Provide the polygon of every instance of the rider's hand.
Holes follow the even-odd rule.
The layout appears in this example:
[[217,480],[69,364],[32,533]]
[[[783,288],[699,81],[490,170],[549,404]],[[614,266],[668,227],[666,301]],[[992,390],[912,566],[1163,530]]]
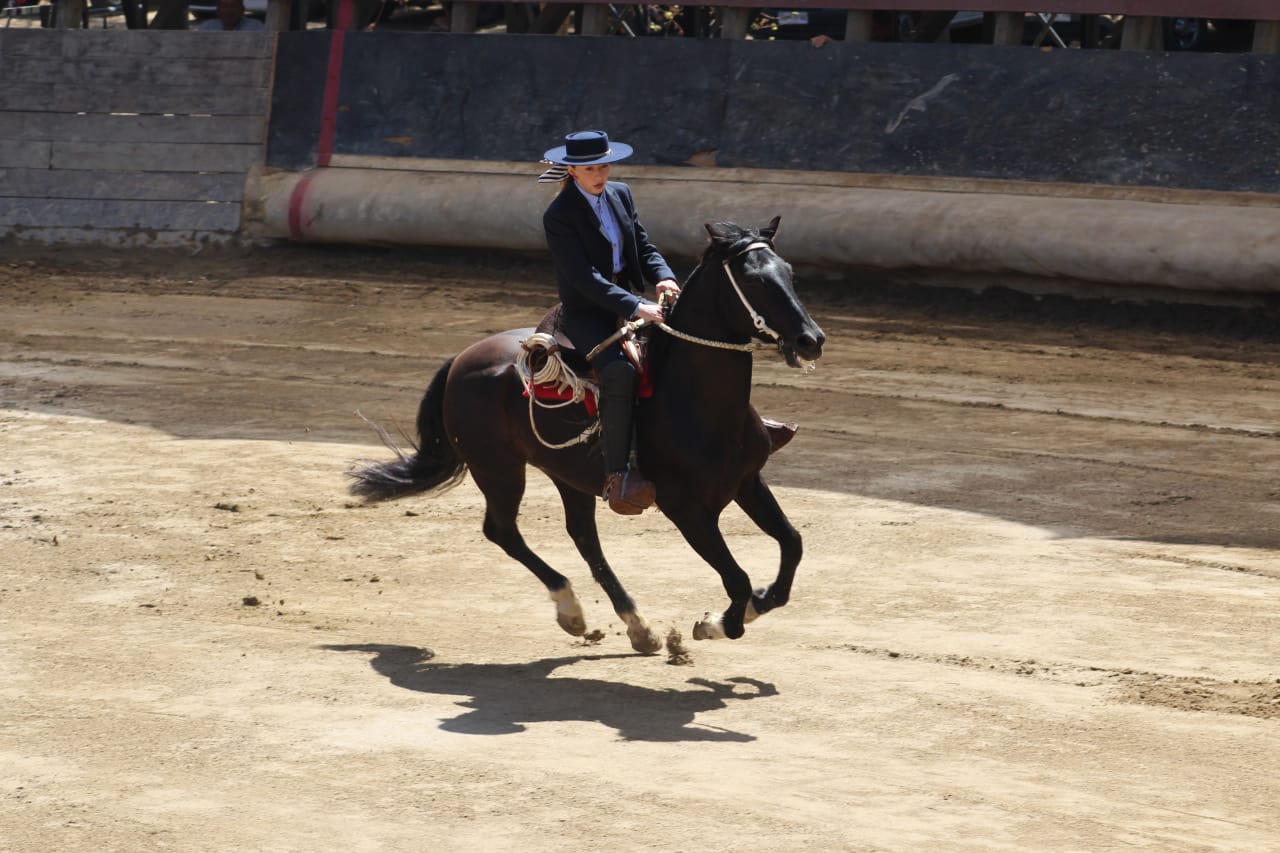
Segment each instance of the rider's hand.
[[633,319],[642,319],[649,323],[661,323],[665,322],[665,317],[663,311],[658,305],[647,302],[641,302],[638,306],[633,316]]
[[671,279],[666,279],[658,282],[655,287],[660,303],[663,296],[669,294],[669,299],[673,300],[680,294],[680,288],[677,282]]

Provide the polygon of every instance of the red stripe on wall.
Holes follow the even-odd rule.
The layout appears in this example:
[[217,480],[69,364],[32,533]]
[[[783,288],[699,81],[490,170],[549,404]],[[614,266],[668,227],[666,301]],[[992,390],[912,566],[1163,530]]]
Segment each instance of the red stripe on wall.
[[317,174],[316,170],[312,170],[303,175],[291,192],[288,203],[288,225],[291,238],[295,240],[302,240],[312,220],[306,207],[306,202],[310,184]]
[[340,0],[335,27],[332,32],[326,73],[320,132],[317,148],[317,166],[326,168],[330,164],[336,130],[336,116],[340,94],[345,34],[351,23],[353,11],[353,0]]

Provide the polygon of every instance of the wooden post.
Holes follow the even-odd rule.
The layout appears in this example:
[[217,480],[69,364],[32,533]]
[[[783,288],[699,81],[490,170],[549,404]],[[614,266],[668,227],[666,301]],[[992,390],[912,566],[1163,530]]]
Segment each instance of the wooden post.
[[573,9],[571,5],[560,3],[547,3],[542,8],[533,22],[530,30],[536,34],[554,34],[559,33],[571,14]]
[[1162,50],[1162,28],[1160,18],[1151,16],[1126,16],[1123,23],[1121,50]]
[[585,3],[581,8],[581,18],[578,23],[577,32],[582,35],[602,35],[606,33],[609,20],[609,8],[607,3]]
[[[269,31],[277,32],[290,30],[291,26],[292,0],[268,0],[268,7],[265,22],[265,28]],[[297,0],[305,4],[308,0]]]
[[149,23],[149,29],[184,30],[188,28],[189,10],[189,0],[159,0],[158,10]]
[[1025,17],[1022,13],[1001,12],[993,14],[992,45],[1020,45],[1022,41]]
[[851,11],[847,13],[845,42],[871,42],[873,35],[873,13],[864,11]]
[[739,7],[732,8],[726,7],[720,7],[718,11],[721,21],[721,38],[738,40],[745,38],[750,21],[750,17],[753,10]]
[[1251,49],[1253,53],[1272,54],[1280,53],[1280,22],[1274,21],[1256,21],[1253,43]]
[[121,0],[121,7],[128,29],[147,29],[146,4],[141,0]]
[[85,0],[54,0],[54,29],[81,29],[84,25],[84,18],[86,7]]
[[922,13],[918,19],[916,39],[917,43],[949,43],[950,39],[949,24],[956,14],[956,11],[931,11]]
[[478,20],[478,4],[470,2],[460,2],[460,0],[455,0],[451,3],[449,23],[451,33],[475,33]]

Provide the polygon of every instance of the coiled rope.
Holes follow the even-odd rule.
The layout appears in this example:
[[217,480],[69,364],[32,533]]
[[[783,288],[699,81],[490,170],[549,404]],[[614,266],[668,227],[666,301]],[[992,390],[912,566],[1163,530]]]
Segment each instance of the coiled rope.
[[[549,442],[539,432],[535,418],[535,408],[556,409],[581,403],[588,393],[598,396],[598,386],[578,376],[563,360],[556,351],[558,347],[553,336],[543,333],[534,333],[522,342],[522,349],[515,360],[515,368],[523,384],[529,400],[529,422],[534,435],[543,446],[555,450],[564,449],[585,443],[600,430],[599,419],[595,421],[576,437],[560,443]],[[570,395],[568,399],[551,402],[538,399],[535,393],[535,386],[553,385],[558,393]],[[531,355],[535,350],[543,350],[546,355],[543,365],[534,373],[529,363]]]

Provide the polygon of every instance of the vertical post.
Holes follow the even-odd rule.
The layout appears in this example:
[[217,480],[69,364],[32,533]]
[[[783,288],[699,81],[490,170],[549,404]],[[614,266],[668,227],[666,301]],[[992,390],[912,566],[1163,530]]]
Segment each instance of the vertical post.
[[451,33],[474,33],[477,27],[478,19],[478,4],[470,2],[461,2],[461,0],[454,0],[451,4],[449,21]]
[[1000,12],[993,14],[992,45],[1020,45],[1022,41],[1025,17],[1023,13]]
[[1251,50],[1255,53],[1272,54],[1280,53],[1280,21],[1256,21],[1253,41]]
[[607,3],[584,3],[581,9],[581,18],[577,29],[579,34],[586,35],[602,35],[606,34],[609,18],[609,9]]
[[[265,23],[265,28],[272,32],[286,31],[291,28],[291,8],[293,0],[269,0]],[[305,4],[308,0],[297,0]]]
[[873,35],[873,13],[865,11],[848,11],[846,19],[845,42],[871,42]]
[[1160,18],[1151,16],[1125,16],[1122,33],[1121,44],[1121,50],[1160,50],[1162,46],[1162,31]]
[[721,31],[720,38],[725,39],[742,39],[746,36],[752,10],[739,7],[720,7],[718,10],[721,22]]
[[85,0],[54,0],[54,29],[81,29],[84,25],[84,18],[86,7]]

